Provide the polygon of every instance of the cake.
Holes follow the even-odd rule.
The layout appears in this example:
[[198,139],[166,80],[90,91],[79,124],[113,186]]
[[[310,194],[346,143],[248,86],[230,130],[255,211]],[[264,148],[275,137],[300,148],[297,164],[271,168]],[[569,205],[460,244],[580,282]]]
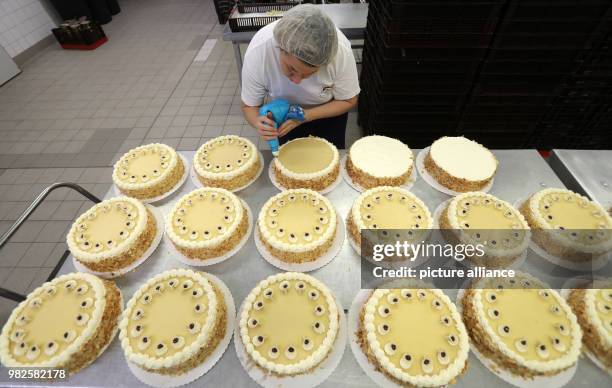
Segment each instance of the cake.
[[588,284],[588,288],[571,290],[568,298],[568,302],[576,316],[583,333],[582,341],[587,350],[603,364],[607,371],[612,371],[612,289],[610,281],[604,283],[598,282],[594,284]]
[[492,180],[498,167],[498,162],[492,152],[480,144],[464,137],[442,137],[434,142],[430,147],[424,161],[425,170],[441,185],[456,192],[465,192],[483,190]]
[[313,261],[325,254],[331,246],[336,234],[336,213],[330,201],[325,197],[317,192],[307,189],[295,189],[284,191],[270,198],[264,205],[259,213],[257,225],[259,233],[259,239],[268,251],[275,257],[285,262],[296,263]]
[[210,140],[203,144],[196,152],[193,163],[199,181],[205,186],[224,188],[231,191],[244,187],[254,180],[263,165],[256,147],[252,142],[245,138],[232,135],[218,137]]
[[115,272],[127,267],[142,257],[145,252],[150,248],[154,241],[158,228],[154,215],[139,200],[128,197],[116,197],[97,204],[76,219],[69,231],[67,237],[67,245],[76,260],[90,270],[97,272]]
[[340,312],[333,295],[325,285],[313,277],[302,273],[287,272],[271,276],[260,282],[246,297],[239,318],[240,337],[249,359],[257,368],[280,376],[297,375],[307,373],[315,368],[328,357],[338,336]]
[[523,379],[532,379],[537,377],[554,376],[576,365],[580,353],[582,333],[575,316],[566,302],[558,293],[536,279],[526,274],[518,272],[514,278],[491,278],[475,279],[461,299],[463,310],[462,315],[473,346],[484,356],[495,363],[495,368],[499,368]]
[[612,219],[601,205],[569,190],[550,188],[540,191],[530,196],[528,200],[523,203],[520,209],[529,224],[534,231],[533,239],[536,244],[547,252],[560,258],[576,262],[586,263],[612,251]]
[[205,260],[218,257],[228,253],[237,246],[247,233],[249,223],[247,210],[240,199],[228,190],[220,188],[201,188],[187,194],[178,200],[169,214],[166,223],[166,232],[172,243],[180,253],[192,259]]
[[480,257],[476,252],[472,255],[466,255],[472,263],[492,268],[504,267],[513,264],[528,248],[531,235],[529,226],[521,213],[509,203],[489,194],[481,192],[469,192],[458,195],[451,200],[441,214],[439,223],[442,234],[450,242],[457,244],[481,245],[483,253]]
[[339,154],[337,149],[333,144],[322,138],[314,137],[307,137],[292,140],[282,145],[279,149],[279,153],[273,162],[273,173],[278,183],[286,189],[306,188],[318,191],[324,190],[337,180],[339,172]]
[[415,195],[402,188],[386,186],[381,186],[363,192],[354,202],[347,218],[347,227],[350,237],[357,246],[362,246],[361,230],[371,230],[382,229],[382,234],[388,234],[389,239],[396,241],[405,241],[416,244],[421,242],[427,238],[433,225],[433,220],[427,206]]
[[114,338],[122,310],[122,300],[120,291],[112,281],[103,280],[93,275],[85,273],[70,273],[56,278],[35,289],[13,311],[5,325],[0,336],[0,360],[5,367],[49,368],[64,369],[72,375],[96,360]]
[[184,374],[203,363],[217,347],[226,334],[227,320],[233,317],[228,317],[226,303],[223,295],[219,288],[201,273],[185,269],[174,269],[159,274],[150,279],[136,291],[127,304],[119,326],[120,332],[119,336],[126,360],[149,372],[160,375],[175,376]]
[[407,183],[413,170],[413,154],[410,148],[399,140],[384,136],[373,135],[361,138],[354,142],[349,150],[346,162],[346,169],[347,173],[355,183],[364,188],[368,189],[379,186],[400,186]]
[[360,312],[357,335],[359,344],[369,362],[380,372],[400,386],[419,387],[441,387],[455,383],[457,378],[467,370],[468,364],[469,343],[466,329],[455,306],[440,289],[417,288],[406,288],[376,289],[372,291]]
[[114,183],[121,193],[127,196],[143,200],[154,198],[167,193],[179,183],[185,174],[185,167],[183,161],[173,148],[164,144],[155,143],[137,147],[127,152],[115,163],[112,177]]

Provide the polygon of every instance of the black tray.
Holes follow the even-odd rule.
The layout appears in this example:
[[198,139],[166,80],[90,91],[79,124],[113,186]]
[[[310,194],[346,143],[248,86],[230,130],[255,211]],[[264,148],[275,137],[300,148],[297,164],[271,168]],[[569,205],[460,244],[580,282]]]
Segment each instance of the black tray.
[[507,17],[529,19],[548,19],[592,19],[599,18],[606,15],[612,5],[609,1],[603,0],[561,0],[553,1],[531,0],[515,0],[510,2],[510,6],[506,14]]
[[454,128],[457,124],[453,122],[449,123],[442,122],[434,123],[408,123],[404,122],[390,123],[385,123],[369,122],[369,127],[366,132],[369,136],[374,134],[387,136],[395,138],[407,144],[412,148],[425,148],[431,145],[434,141],[443,136],[450,136],[455,135]]
[[548,49],[544,48],[540,49],[516,48],[499,49],[493,48],[489,51],[488,58],[489,60],[510,61],[535,61],[539,60],[552,61],[575,61],[580,60],[589,54],[589,50],[582,48],[570,48]]
[[610,140],[609,131],[581,126],[577,126],[565,127],[562,125],[555,125],[549,131],[541,130],[536,130],[529,141],[528,146],[533,147],[537,147],[541,149],[563,148],[574,149],[608,149],[612,148],[612,141]]
[[510,49],[514,48],[519,49],[553,49],[557,50],[562,49],[584,49],[590,47],[593,38],[593,34],[570,34],[564,35],[556,33],[538,34],[502,34],[497,34],[491,46],[494,48],[505,49]]
[[441,74],[442,76],[453,75],[457,78],[461,78],[475,73],[479,65],[480,61],[474,60],[453,60],[453,58],[437,60],[425,59],[407,59],[403,60],[389,59],[384,59],[372,52],[372,49],[365,49],[363,53],[362,60],[364,67],[370,67],[380,73],[383,79],[387,79],[396,80],[402,82],[403,78],[414,75],[418,76],[422,74],[424,75]]
[[532,132],[537,126],[537,122],[532,120],[520,122],[497,121],[485,122],[471,122],[463,119],[458,125],[457,128],[458,133],[470,138],[476,133],[501,133]]
[[365,32],[365,40],[375,44],[383,44],[388,47],[407,48],[487,48],[489,45],[493,36],[493,33],[479,34],[437,33],[422,33],[418,34],[406,33],[388,33],[374,23],[368,23]]
[[395,20],[412,19],[417,17],[426,18],[449,18],[461,20],[463,19],[488,18],[493,14],[497,14],[506,0],[474,0],[470,1],[454,0],[441,0],[437,1],[433,0],[429,1],[425,0],[417,1],[385,0],[371,1],[371,3],[379,2],[376,6],[380,5],[379,9],[384,9],[387,14],[392,16]]
[[460,113],[463,104],[461,99],[445,103],[441,101],[436,104],[429,104],[418,101],[413,101],[411,102],[400,99],[396,99],[391,101],[386,101],[382,103],[377,94],[369,94],[365,99],[369,108],[372,112],[388,114],[400,115],[404,114],[408,115],[437,113],[442,114],[455,114]]
[[384,92],[397,98],[404,96],[421,95],[456,95],[465,94],[469,91],[471,83],[458,81],[452,82],[448,82],[448,80],[443,80],[435,75],[423,76],[422,78],[410,77],[405,77],[402,85],[392,80],[386,81],[380,78],[381,74],[375,71],[374,72],[366,71],[362,71],[362,84],[372,92]]
[[[257,4],[238,4],[234,9],[230,15],[228,21],[231,31],[236,32],[256,31],[265,26],[283,17],[281,15],[260,16],[246,17],[236,17],[236,12],[243,14],[258,12],[260,13],[274,10],[279,11],[285,11],[297,5],[297,3],[261,3]],[[246,11],[241,13],[240,9]]]
[[595,31],[599,28],[600,18],[588,19],[581,19],[574,18],[570,19],[534,19],[526,20],[522,19],[514,20],[505,20],[499,27],[498,33],[503,34],[557,34],[561,35],[576,34],[589,34]]
[[517,75],[481,74],[473,90],[473,95],[554,95],[563,87],[564,75],[550,75],[546,74],[532,75]]
[[381,26],[381,29],[390,34],[403,33],[492,33],[498,20],[499,12],[494,13],[484,18],[471,19],[447,18],[425,18],[418,14],[413,15],[411,19],[397,19],[388,14],[386,10],[376,1],[370,3],[368,11],[368,23],[374,23]]
[[571,74],[579,68],[580,63],[575,61],[556,61],[486,61],[482,68],[482,73],[487,74]]
[[232,10],[234,4],[234,0],[215,0],[213,1],[216,13],[218,17],[218,22],[221,24],[225,24]]
[[496,105],[482,104],[471,102],[465,105],[463,112],[464,114],[464,119],[471,115],[480,120],[480,115],[505,116],[509,115],[513,116],[530,115],[540,115],[551,107],[549,100],[542,103],[529,105],[525,104],[517,105],[513,104],[503,105]]
[[390,59],[397,60],[468,60],[482,60],[487,51],[487,48],[444,47],[446,48],[436,47],[407,47],[401,48],[393,47],[389,47],[382,43],[375,40],[371,41],[366,38],[364,44],[364,51],[369,51],[382,59],[386,60]]
[[239,2],[237,5],[238,12],[242,14],[249,13],[262,13],[274,10],[279,11],[286,11],[297,5],[299,3],[247,3]]

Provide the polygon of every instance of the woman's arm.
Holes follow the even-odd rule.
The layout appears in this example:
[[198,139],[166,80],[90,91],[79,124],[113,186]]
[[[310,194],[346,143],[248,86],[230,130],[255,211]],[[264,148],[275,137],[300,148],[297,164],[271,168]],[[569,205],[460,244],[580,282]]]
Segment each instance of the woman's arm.
[[304,109],[305,115],[305,122],[307,122],[319,119],[333,117],[338,116],[345,113],[349,111],[357,105],[358,95],[347,100],[333,100],[327,103],[308,109]]
[[259,107],[249,106],[242,102],[241,106],[243,114],[248,123],[257,130],[261,138],[265,140],[270,140],[279,136],[278,130],[274,128],[274,122],[271,118],[264,116],[259,115]]
[[[358,96],[355,96],[347,100],[334,100],[312,108],[304,109],[305,122],[307,122],[319,119],[338,116],[347,112],[357,105]],[[302,123],[296,120],[286,120],[278,129],[278,135],[283,136]]]

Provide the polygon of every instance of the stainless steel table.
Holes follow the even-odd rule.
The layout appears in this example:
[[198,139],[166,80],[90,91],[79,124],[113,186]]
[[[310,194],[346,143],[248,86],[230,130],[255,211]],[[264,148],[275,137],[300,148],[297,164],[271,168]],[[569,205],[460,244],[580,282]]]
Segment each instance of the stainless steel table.
[[[349,40],[354,39],[363,39],[367,18],[368,4],[322,4],[317,6],[331,18],[336,25],[346,36]],[[223,29],[223,41],[232,41],[240,84],[241,82],[241,74],[243,62],[239,44],[245,43],[249,43],[257,31],[239,32],[232,32],[228,23]]]
[[612,150],[553,150],[549,159],[550,165],[567,187],[583,194],[598,202],[608,209],[612,206]]
[[[524,198],[543,187],[562,187],[562,183],[535,150],[502,150],[494,152],[501,164],[491,193],[511,202]],[[234,256],[222,263],[199,269],[215,274],[227,284],[238,306],[259,280],[280,271],[266,262],[258,253],[252,235],[245,246]],[[143,386],[130,372],[125,361],[119,342],[115,339],[103,355],[89,367],[59,385],[74,386],[134,387]],[[311,273],[316,277],[326,283],[338,297],[344,308],[348,309],[353,298],[360,288],[360,259],[346,240],[340,253],[329,265]],[[217,365],[205,375],[190,386],[237,387],[257,386],[242,368],[236,356],[233,340]],[[135,271],[116,280],[127,302],[135,290],[149,278],[167,269],[185,266],[172,257],[163,240],[159,247],[149,259]],[[322,387],[371,387],[374,383],[361,371],[348,345],[341,363],[328,380],[323,383]],[[248,203],[255,217],[265,201],[277,191],[271,183],[267,173],[267,167],[272,157],[270,151],[264,151],[266,165],[259,179],[238,195]],[[487,370],[472,354],[468,371],[457,383],[456,387],[511,387]],[[577,373],[571,383],[572,387],[592,387],[609,386],[610,379],[589,361],[581,358]],[[341,216],[345,217],[358,194],[343,180],[338,187],[327,195]],[[425,202],[432,212],[438,205],[450,197],[435,190],[419,178],[411,190]],[[165,213],[179,197],[196,188],[189,179],[180,191],[158,206]],[[551,269],[545,265],[531,270],[546,281],[551,274]],[[63,273],[75,271],[70,257],[59,272]],[[181,152],[190,162],[195,152]],[[456,297],[456,290],[446,290],[451,298]],[[110,189],[105,198],[114,197],[114,192]],[[0,376],[4,377],[6,373],[0,369]],[[0,377],[0,387],[5,384]]]

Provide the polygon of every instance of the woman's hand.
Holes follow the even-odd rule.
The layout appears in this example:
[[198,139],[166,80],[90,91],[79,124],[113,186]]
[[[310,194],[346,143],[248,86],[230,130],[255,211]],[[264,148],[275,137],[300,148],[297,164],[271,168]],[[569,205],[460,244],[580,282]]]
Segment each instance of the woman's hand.
[[308,111],[302,108],[298,105],[290,105],[287,115],[287,120],[278,128],[279,136],[284,136],[296,127],[305,122],[308,121]]
[[256,120],[255,126],[260,136],[263,140],[270,140],[275,138],[279,136],[279,131],[275,128],[275,124],[271,117],[273,116],[269,112],[267,116],[258,116]]
[[294,119],[289,119],[291,120],[286,120],[278,129],[278,135],[282,137],[283,136],[284,136],[296,127],[303,123],[299,121]]

